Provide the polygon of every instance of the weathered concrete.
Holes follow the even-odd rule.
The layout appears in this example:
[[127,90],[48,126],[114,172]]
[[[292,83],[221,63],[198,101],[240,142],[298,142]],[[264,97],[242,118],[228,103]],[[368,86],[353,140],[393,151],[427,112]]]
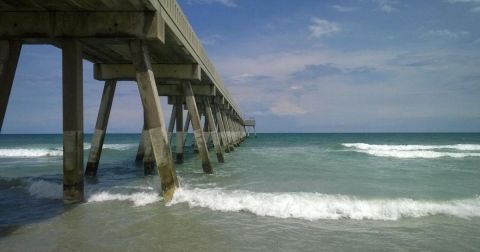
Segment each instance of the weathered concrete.
[[148,131],[152,145],[158,173],[160,177],[163,195],[166,202],[169,202],[172,198],[175,190],[178,185],[176,174],[168,141],[168,136],[166,132],[164,120],[154,76],[152,70],[148,50],[142,41],[136,40],[129,43],[133,63],[137,72],[137,81],[142,101],[143,107],[145,112]]
[[5,115],[15,74],[16,70],[21,49],[21,42],[17,41],[0,41],[0,133],[2,128]]
[[207,116],[205,113],[202,113],[202,114],[204,118],[203,133],[204,133],[206,145],[208,150],[210,150],[210,142],[211,138],[209,128],[209,124]]
[[218,162],[223,163],[224,163],[224,158],[222,150],[220,143],[220,138],[219,140],[218,132],[214,118],[210,103],[207,99],[204,100],[204,104],[206,115],[206,120],[208,123],[210,134],[212,138]]
[[185,133],[183,130],[183,124],[182,126],[183,118],[183,104],[182,97],[176,97],[176,104],[175,102],[174,106],[176,109],[176,115],[175,113],[176,119],[176,160],[177,164],[182,164],[184,161],[184,137]]
[[95,132],[92,140],[91,145],[89,156],[85,173],[86,176],[96,176],[103,146],[106,131],[110,114],[112,104],[114,96],[116,85],[116,80],[108,80],[105,84],[101,100],[101,102],[98,114],[95,128]]
[[[152,64],[152,70],[156,79],[159,80],[177,80],[181,79],[190,80],[201,81],[201,69],[198,64]],[[100,80],[106,80],[110,79],[121,80],[135,80],[135,68],[130,64],[94,64],[94,75],[95,79]]]
[[144,112],[144,124],[137,153],[135,161],[138,167],[143,167],[144,173],[144,175],[151,175],[154,173],[155,167],[155,160],[152,145],[148,131],[147,126],[145,111]]
[[144,140],[146,134],[148,134],[146,130],[146,125],[144,124],[142,128],[142,132],[140,136],[139,145],[138,147],[136,156],[135,161],[137,165],[140,165],[142,163],[144,156],[145,147],[143,146],[145,145]]
[[186,140],[189,129],[191,121],[191,118],[189,113],[188,112],[185,120],[184,128],[183,141],[182,147],[183,146],[185,146],[186,142]]
[[82,48],[79,41],[69,39],[62,42],[63,47],[62,54],[63,80],[63,174],[63,199],[65,203],[79,203],[84,201],[83,153],[83,75],[82,52]]
[[201,127],[201,123],[195,97],[192,90],[191,85],[189,81],[183,81],[182,84],[183,90],[185,94],[185,99],[188,110],[191,120],[193,130],[196,144],[197,144],[199,150],[199,154],[202,161],[202,168],[205,173],[213,173],[213,169],[209,158],[204,135]]
[[2,12],[0,16],[0,37],[7,38],[58,38],[65,37],[82,39],[89,38],[95,39],[102,38],[112,38],[117,39],[121,38],[130,39],[136,38],[145,39],[162,43],[165,41],[165,23],[159,12],[130,11],[126,12],[98,11],[85,12],[81,11],[28,11],[14,12]]
[[232,134],[232,130],[230,126],[229,120],[227,115],[225,109],[221,109],[222,120],[224,124],[228,141],[229,145],[229,147],[230,151],[234,151],[234,142]]
[[168,133],[168,141],[171,145],[171,141],[175,124],[176,118],[176,106],[172,106],[172,109],[169,122]]
[[228,153],[230,152],[230,146],[228,138],[223,120],[220,109],[218,107],[214,106],[213,109],[217,119],[217,122],[219,126],[220,135],[221,137],[225,152]]

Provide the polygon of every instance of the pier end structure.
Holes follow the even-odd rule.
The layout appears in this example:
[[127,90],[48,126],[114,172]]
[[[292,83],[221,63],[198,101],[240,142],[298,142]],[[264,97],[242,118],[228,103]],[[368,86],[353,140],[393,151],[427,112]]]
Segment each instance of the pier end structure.
[[[143,140],[138,157],[142,159],[153,157],[162,183],[162,189],[166,199],[170,198],[177,184],[170,148],[172,130],[170,126],[167,132],[158,96],[183,97],[182,104],[188,107],[204,107],[203,98],[209,99],[214,118],[208,115],[208,111],[199,112],[206,115],[210,131],[216,130],[220,134],[218,143],[226,150],[231,150],[243,133],[238,125],[243,123],[240,109],[226,88],[181,9],[175,0],[142,0],[134,1],[86,0],[82,1],[70,0],[20,0],[14,1],[0,0],[0,117],[2,125],[22,44],[50,44],[61,49],[63,53],[64,69],[63,88],[64,104],[64,201],[73,203],[83,201],[83,140],[83,103],[83,81],[79,73],[82,68],[82,59],[94,63],[94,78],[105,82],[104,93],[99,111],[95,133],[85,173],[94,177],[97,171],[115,87],[119,81],[132,80],[137,82],[145,114],[145,127]],[[183,88],[186,80],[190,83],[191,93],[185,94]],[[206,162],[202,161],[206,172],[210,170]],[[203,137],[197,137],[197,145]],[[174,122],[181,125],[184,120]],[[218,127],[211,127],[215,122]],[[208,149],[200,155],[204,156]],[[185,98],[190,97],[190,102]]]
[[250,134],[250,128],[253,128],[255,138],[256,136],[256,122],[255,118],[251,117],[249,119],[245,119],[244,122],[245,131],[247,135],[247,138]]

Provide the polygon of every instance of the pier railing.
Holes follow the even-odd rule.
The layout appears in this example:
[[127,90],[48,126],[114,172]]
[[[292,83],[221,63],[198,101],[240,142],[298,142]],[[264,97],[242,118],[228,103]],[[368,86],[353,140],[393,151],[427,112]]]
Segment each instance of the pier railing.
[[206,52],[185,15],[175,0],[158,0],[163,10],[166,14],[162,13],[162,16],[170,28],[180,40],[183,40],[184,44],[189,52],[199,64],[230,105],[231,105],[238,115],[241,115],[240,109],[226,88],[223,81],[212,63],[207,56]]

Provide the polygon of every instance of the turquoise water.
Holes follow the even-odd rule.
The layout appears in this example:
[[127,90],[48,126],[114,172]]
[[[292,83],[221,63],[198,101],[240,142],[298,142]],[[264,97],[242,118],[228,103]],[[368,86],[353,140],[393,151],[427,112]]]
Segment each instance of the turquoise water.
[[[201,163],[191,149],[187,149],[185,164],[175,166],[182,185],[171,204],[165,205],[159,194],[158,176],[144,176],[141,168],[135,166],[134,162],[139,136],[134,134],[108,135],[97,178],[86,180],[86,203],[70,207],[62,205],[62,162],[61,135],[0,135],[0,251],[144,251],[148,250],[197,251],[464,251],[480,251],[480,134],[258,134],[258,138],[249,138],[233,152],[225,155],[226,163],[218,164],[212,151],[211,158],[215,168],[214,175],[203,175]],[[89,135],[85,142],[85,159],[88,154]]]

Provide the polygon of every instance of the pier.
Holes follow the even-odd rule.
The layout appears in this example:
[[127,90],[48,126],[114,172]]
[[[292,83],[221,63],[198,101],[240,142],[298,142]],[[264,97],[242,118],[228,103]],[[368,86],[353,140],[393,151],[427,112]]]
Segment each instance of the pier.
[[[224,154],[233,151],[247,136],[246,125],[239,107],[227,89],[181,9],[175,0],[139,0],[135,1],[115,0],[18,0],[14,1],[0,0],[0,132],[5,115],[21,49],[23,44],[49,44],[62,49],[63,133],[63,198],[65,203],[78,203],[84,201],[84,176],[96,176],[116,86],[122,81],[136,81],[143,106],[144,124],[141,135],[136,161],[143,164],[145,174],[151,174],[155,169],[160,177],[163,196],[166,201],[170,201],[178,185],[175,164],[182,164],[186,134],[191,124],[197,150],[205,173],[214,173],[215,162],[223,163],[228,161]],[[94,63],[94,79],[104,81],[104,88],[87,164],[84,166],[83,89],[83,59]],[[167,99],[172,108],[169,125],[164,120],[160,97]],[[210,160],[208,145],[212,140],[217,161]],[[175,132],[176,136],[175,158],[172,154],[170,142]],[[185,122],[183,113],[187,113]],[[202,116],[205,122],[202,128]]]

